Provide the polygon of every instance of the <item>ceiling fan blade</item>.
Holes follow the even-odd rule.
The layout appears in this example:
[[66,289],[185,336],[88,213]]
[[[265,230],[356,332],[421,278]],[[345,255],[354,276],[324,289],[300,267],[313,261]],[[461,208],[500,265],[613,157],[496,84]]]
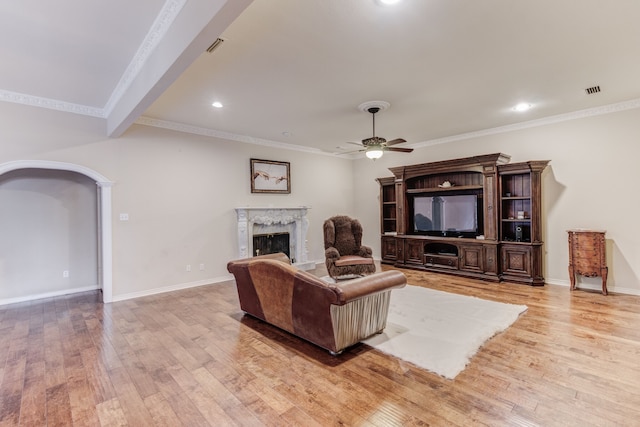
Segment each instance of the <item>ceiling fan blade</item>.
[[351,141],[347,142],[347,144],[351,144],[356,145],[362,147],[364,147],[362,143],[350,142]]
[[407,141],[401,138],[399,138],[386,142],[387,147],[388,146],[393,145],[406,142]]
[[382,150],[387,151],[391,151],[407,153],[410,153],[414,150],[410,148],[391,147],[386,147]]

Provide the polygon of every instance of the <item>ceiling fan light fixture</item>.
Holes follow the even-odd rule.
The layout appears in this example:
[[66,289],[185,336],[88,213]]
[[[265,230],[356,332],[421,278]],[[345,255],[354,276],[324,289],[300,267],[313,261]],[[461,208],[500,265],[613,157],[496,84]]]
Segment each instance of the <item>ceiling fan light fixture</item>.
[[375,127],[375,117],[377,113],[384,110],[390,106],[389,102],[381,101],[369,101],[359,105],[358,109],[362,111],[370,113],[372,118],[372,136],[368,138],[363,139],[361,143],[349,142],[351,144],[358,145],[360,148],[359,152],[364,152],[367,158],[374,160],[382,157],[384,151],[388,151],[408,153],[413,152],[412,148],[391,147],[395,145],[406,142],[403,138],[398,138],[388,141],[384,138],[376,136]]
[[366,157],[370,159],[375,160],[381,158],[383,154],[383,149],[379,146],[375,147],[372,147],[366,150]]

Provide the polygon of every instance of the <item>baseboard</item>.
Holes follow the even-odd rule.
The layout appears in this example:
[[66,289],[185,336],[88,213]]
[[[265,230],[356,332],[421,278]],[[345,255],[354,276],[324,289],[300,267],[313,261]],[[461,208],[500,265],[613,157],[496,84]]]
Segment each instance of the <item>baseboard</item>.
[[[610,293],[614,293],[632,295],[640,296],[640,290],[636,289],[626,288],[613,285],[607,283],[607,291]],[[576,290],[580,290],[581,289],[601,292],[602,288],[601,284],[577,283]],[[563,286],[570,288],[570,280],[550,279],[546,279],[544,283],[556,285]]]
[[49,292],[18,297],[14,298],[0,299],[0,306],[37,300],[55,297],[77,293],[92,291],[100,289],[98,285],[94,285],[85,287]]
[[233,280],[233,276],[230,275],[201,280],[157,288],[137,292],[115,295],[113,296],[112,301],[113,302],[121,301],[136,298],[159,294],[196,287],[226,282]]

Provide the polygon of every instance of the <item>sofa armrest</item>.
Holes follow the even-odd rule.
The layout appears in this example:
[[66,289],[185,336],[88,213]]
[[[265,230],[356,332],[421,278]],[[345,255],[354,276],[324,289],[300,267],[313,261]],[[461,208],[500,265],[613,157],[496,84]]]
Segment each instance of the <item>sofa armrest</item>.
[[233,273],[232,266],[239,266],[246,265],[250,263],[254,263],[261,260],[270,259],[282,262],[286,264],[291,264],[291,262],[287,255],[281,252],[277,252],[279,253],[274,253],[247,258],[229,261],[227,264],[227,270],[231,273]]
[[339,283],[334,286],[337,294],[338,299],[337,304],[342,305],[363,297],[372,294],[396,288],[403,288],[407,283],[405,275],[401,272],[394,270],[377,273],[360,278]]

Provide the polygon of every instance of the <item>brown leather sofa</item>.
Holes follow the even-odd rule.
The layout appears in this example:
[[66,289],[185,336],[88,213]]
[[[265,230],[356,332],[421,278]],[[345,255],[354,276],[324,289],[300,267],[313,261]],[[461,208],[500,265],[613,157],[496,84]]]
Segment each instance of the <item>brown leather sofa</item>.
[[288,257],[284,253],[279,253],[232,261],[227,264],[227,269],[235,278],[241,308],[244,312],[328,350],[333,354],[339,354],[346,348],[383,330],[386,325],[391,289],[401,288],[406,285],[406,277],[400,271],[387,271],[352,280],[335,283],[329,283],[307,272],[292,266]]

